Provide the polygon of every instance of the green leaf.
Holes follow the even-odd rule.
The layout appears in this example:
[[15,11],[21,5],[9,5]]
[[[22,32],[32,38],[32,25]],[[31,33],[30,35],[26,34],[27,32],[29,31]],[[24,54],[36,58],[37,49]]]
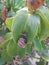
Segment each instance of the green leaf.
[[41,41],[47,39],[45,38],[49,37],[49,11],[47,7],[43,6],[41,7],[39,9],[38,8],[36,13],[41,17],[41,32],[39,36],[39,37]]
[[9,62],[11,60],[7,52],[7,50],[3,50],[1,55],[1,59],[5,62]]
[[40,17],[38,15],[34,14],[33,15],[29,14],[28,13],[28,17],[26,26],[26,30],[27,38],[27,42],[29,42],[33,41],[33,39],[37,36],[38,30],[40,23]]
[[26,48],[25,48],[27,53],[32,54],[32,46],[33,48],[32,44],[26,44]]
[[24,29],[28,15],[27,11],[25,10],[21,10],[19,11],[18,11],[14,20],[12,26],[12,34],[15,41],[17,42],[17,41],[20,36],[23,31],[24,33]]
[[12,39],[8,42],[10,43],[7,45],[7,52],[10,57],[16,56],[17,52],[17,44],[15,43],[14,42]]
[[43,54],[42,57],[43,59],[49,62],[49,55]]
[[44,41],[41,41],[42,46],[45,50],[46,49],[46,45],[45,45]]
[[46,1],[46,5],[49,9],[49,0],[44,0]]
[[9,40],[5,40],[1,45],[1,47],[3,50],[6,49],[7,46],[9,42]]
[[35,38],[33,41],[34,48],[38,51],[41,52],[42,50],[42,45],[38,38]]
[[44,50],[49,50],[48,48],[49,46],[48,47],[44,41],[41,41],[42,47]]
[[21,57],[19,58],[23,58],[25,55],[25,48],[18,47],[17,51],[18,49],[18,55]]
[[10,17],[12,18],[7,18],[5,23],[6,23],[7,28],[11,31],[11,28],[14,17]]
[[10,32],[8,33],[4,36],[5,41],[6,40],[13,38],[12,37],[12,33]]
[[25,2],[24,0],[17,0],[16,4],[15,2],[15,7],[19,9],[21,7],[22,9],[22,5],[24,8]]

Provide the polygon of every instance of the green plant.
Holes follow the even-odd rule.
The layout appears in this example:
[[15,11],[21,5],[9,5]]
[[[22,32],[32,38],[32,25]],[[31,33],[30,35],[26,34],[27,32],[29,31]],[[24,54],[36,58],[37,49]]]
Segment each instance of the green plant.
[[[33,53],[34,54],[33,48],[35,48],[36,52],[37,50],[39,54],[41,58],[42,58],[47,61],[49,61],[49,57],[47,53],[49,49],[49,45],[48,47],[44,42],[44,41],[48,36],[49,38],[49,9],[42,4],[36,8],[34,10],[31,6],[30,8],[30,5],[33,6],[30,2],[29,5],[28,7],[28,3],[29,1],[27,0],[28,1],[27,4],[28,8],[30,9],[25,8],[18,10],[16,14],[13,18],[7,18],[6,21],[6,25],[11,32],[9,34],[8,33],[6,37],[5,35],[5,37],[6,41],[2,44],[0,46],[0,50],[2,47],[2,51],[1,55],[3,54],[3,56],[1,56],[1,57],[4,62],[3,58],[4,59],[8,59],[9,58],[8,63],[9,61],[9,60],[16,56],[17,55],[21,56],[19,57],[22,58],[23,58],[27,55],[25,54],[29,54],[34,57]],[[45,51],[43,54],[43,49]],[[5,52],[6,50],[6,52],[4,55],[3,53]],[[8,58],[5,56],[9,56]],[[34,4],[36,2],[35,0]],[[39,0],[41,1],[43,0]],[[7,40],[6,38],[7,37]],[[31,0],[30,1],[31,2]]]
[[[19,2],[19,0],[1,0],[0,3],[0,23],[1,33],[2,31],[3,27],[5,29],[6,25],[5,27],[5,22],[6,18],[13,17],[17,11],[21,8],[25,6],[24,3],[26,2],[23,0]],[[6,34],[7,30],[7,27],[5,31],[4,29],[3,32],[4,33]],[[4,26],[3,24],[4,22]]]
[[46,4],[47,3],[46,5],[49,9],[49,0],[46,0]]

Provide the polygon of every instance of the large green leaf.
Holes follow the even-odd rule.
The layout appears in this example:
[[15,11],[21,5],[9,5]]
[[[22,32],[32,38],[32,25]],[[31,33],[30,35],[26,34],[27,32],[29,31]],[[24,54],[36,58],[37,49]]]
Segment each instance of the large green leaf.
[[49,38],[49,11],[47,7],[42,6],[41,8],[40,6],[39,10],[38,8],[36,13],[41,17],[41,32],[39,36],[40,40],[43,40],[47,38],[48,36]]
[[7,46],[7,52],[10,57],[16,56],[17,52],[17,44],[13,42],[15,41],[11,40],[10,40],[8,45]]
[[37,36],[38,30],[40,23],[40,17],[38,15],[34,14],[33,15],[29,14],[28,13],[28,17],[26,26],[26,30],[27,38],[27,42],[33,41],[33,39]]
[[40,51],[38,52],[42,51],[42,45],[38,38],[35,38],[33,41],[34,48],[38,51]]
[[15,41],[17,42],[17,41],[20,36],[23,31],[24,33],[24,29],[28,15],[27,11],[25,10],[21,10],[19,11],[18,11],[14,20],[12,26],[12,34]]
[[7,28],[11,31],[11,28],[14,17],[10,17],[12,18],[7,18],[5,23],[6,23]]

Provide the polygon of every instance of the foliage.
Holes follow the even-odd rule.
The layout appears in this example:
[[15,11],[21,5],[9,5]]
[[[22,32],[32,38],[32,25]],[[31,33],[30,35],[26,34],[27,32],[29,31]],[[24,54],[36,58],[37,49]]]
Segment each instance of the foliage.
[[46,0],[46,5],[49,9],[49,0]]
[[[6,6],[10,5],[8,6],[11,7],[10,10],[10,12],[12,7],[12,11],[13,11],[16,12],[15,14],[14,16],[7,18],[5,22],[6,26],[10,31],[10,32],[6,34],[5,38],[5,42],[4,40],[3,44],[0,45],[1,58],[0,58],[3,62],[4,61],[10,62],[12,58],[16,56],[17,55],[21,56],[20,57],[20,58],[24,58],[26,56],[26,52],[27,54],[31,54],[31,56],[35,57],[33,56],[34,52],[33,47],[37,52],[38,50],[38,55],[39,53],[40,57],[47,61],[49,61],[48,50],[49,50],[49,46],[47,47],[44,41],[48,36],[49,38],[49,9],[46,7],[42,5],[42,6],[37,9],[37,10],[32,13],[29,13],[27,8],[26,7],[21,9],[21,7],[24,7],[24,4],[22,5],[20,4],[25,3],[23,2],[25,1],[17,0],[17,3],[16,1],[15,3],[16,0],[6,0]],[[23,45],[22,42],[25,43],[25,48],[22,48],[22,47],[18,45],[19,38],[20,39],[24,38],[22,39],[24,39],[25,35],[23,33],[27,34],[26,35],[25,41],[26,40],[28,41],[24,42],[23,40],[20,41],[21,44],[20,45]],[[18,9],[17,13],[16,11],[17,7]]]

